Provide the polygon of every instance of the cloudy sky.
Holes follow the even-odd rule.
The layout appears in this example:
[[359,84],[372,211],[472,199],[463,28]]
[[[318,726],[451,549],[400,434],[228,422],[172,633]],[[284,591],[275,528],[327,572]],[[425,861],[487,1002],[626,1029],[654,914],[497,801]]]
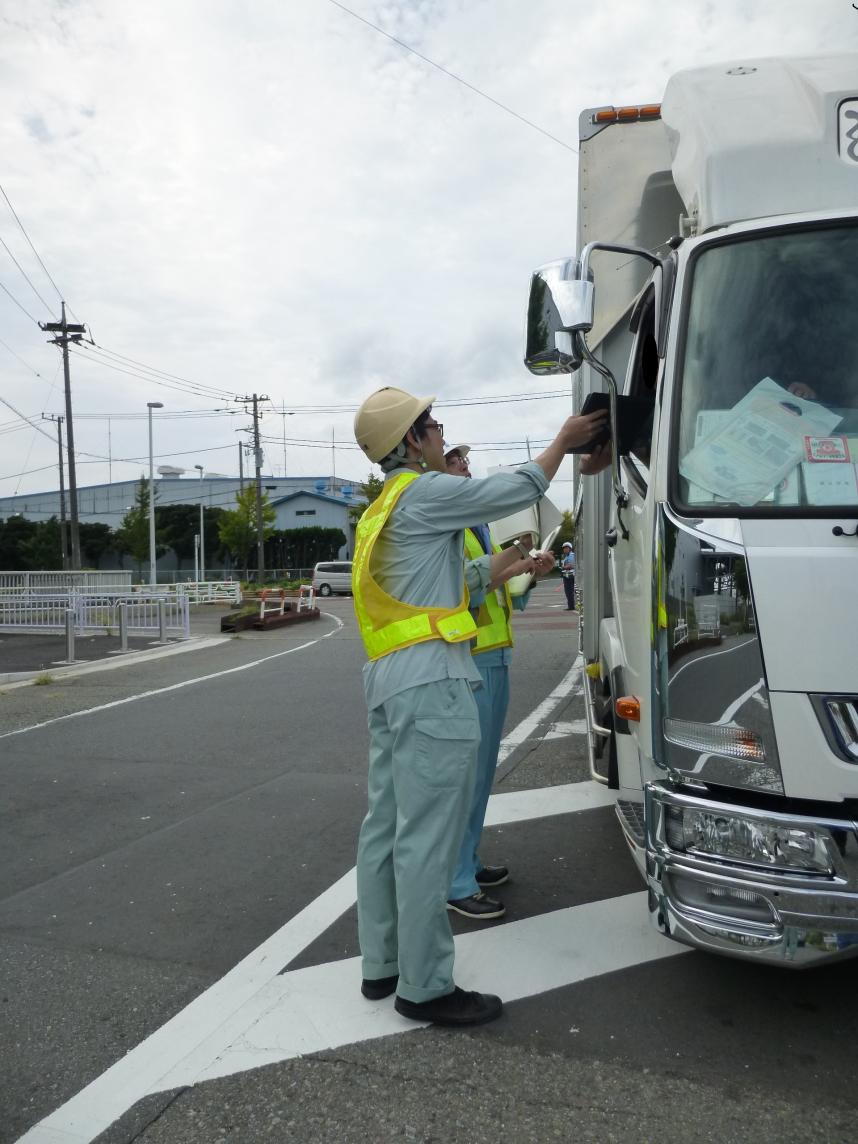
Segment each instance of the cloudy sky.
[[[59,293],[96,342],[71,358],[79,486],[137,476],[148,466],[146,402],[164,402],[154,421],[156,463],[235,475],[246,414],[235,398],[264,393],[265,472],[340,476],[361,481],[370,468],[352,442],[352,409],[375,388],[388,383],[439,397],[435,411],[450,440],[474,443],[474,470],[525,459],[527,437],[536,453],[569,410],[568,387],[559,379],[532,379],[521,364],[523,314],[530,270],[574,248],[578,113],[587,106],[659,100],[668,75],[684,66],[778,54],[811,54],[858,49],[858,12],[848,0],[658,0],[388,0],[241,0],[0,0],[0,348],[0,472],[0,496],[57,487],[56,445],[19,415],[55,432],[40,415],[64,413],[60,355],[36,324],[59,315]],[[572,485],[562,470],[553,498],[566,508]]]

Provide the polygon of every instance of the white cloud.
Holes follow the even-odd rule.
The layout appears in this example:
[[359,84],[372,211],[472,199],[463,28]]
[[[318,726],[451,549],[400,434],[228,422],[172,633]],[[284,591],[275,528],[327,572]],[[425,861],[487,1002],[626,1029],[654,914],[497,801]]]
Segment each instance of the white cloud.
[[[74,312],[110,350],[231,393],[266,392],[279,404],[355,402],[386,381],[450,397],[555,389],[527,375],[520,363],[520,335],[529,270],[574,247],[576,156],[327,2],[152,0],[144,4],[34,0],[26,5],[0,5],[0,145],[4,158],[3,185]],[[353,1],[355,11],[574,147],[582,107],[659,98],[671,71],[719,59],[841,50],[858,45],[858,15],[846,0],[696,3],[667,0],[656,7],[619,0],[428,0],[418,3]],[[156,387],[76,358],[73,365],[77,447],[107,455],[108,423],[86,415],[111,414],[111,455],[142,457],[147,449],[145,420],[118,420],[157,398],[171,411],[222,404]],[[29,414],[64,411],[55,351],[5,294],[0,294],[3,341],[43,375],[38,379],[0,346],[0,393]],[[563,400],[438,411],[455,438],[486,442],[547,438],[565,410]],[[157,420],[156,449],[177,464],[232,471],[239,415],[218,420]],[[13,414],[0,412],[0,495],[56,486],[52,469],[17,476],[54,463],[52,444],[29,429],[2,434]],[[297,415],[287,421],[289,436],[351,442],[351,415]],[[57,298],[1,201],[0,232],[52,306]],[[0,278],[34,317],[49,317],[2,250]],[[289,448],[290,472],[327,473],[330,449]],[[337,472],[360,480],[369,468],[357,452],[338,455]],[[108,479],[105,463],[80,466],[80,484]],[[475,467],[523,456],[519,453],[477,453]],[[138,463],[113,466],[113,477],[137,475]],[[280,437],[283,420],[272,415],[264,432]],[[280,469],[283,449],[271,446],[270,464]]]

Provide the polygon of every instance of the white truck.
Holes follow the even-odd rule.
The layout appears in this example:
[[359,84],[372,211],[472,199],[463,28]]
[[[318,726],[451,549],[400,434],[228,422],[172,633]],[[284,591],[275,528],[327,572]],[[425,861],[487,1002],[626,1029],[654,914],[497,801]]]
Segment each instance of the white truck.
[[525,362],[534,373],[573,373],[576,406],[598,393],[611,409],[610,467],[576,481],[576,545],[582,604],[581,638],[591,774],[616,790],[618,822],[646,882],[651,920],[668,937],[709,951],[802,967],[858,952],[858,54],[822,58],[751,60],[679,72],[669,81],[661,105],[592,108],[581,115],[577,255],[541,268],[532,276]]

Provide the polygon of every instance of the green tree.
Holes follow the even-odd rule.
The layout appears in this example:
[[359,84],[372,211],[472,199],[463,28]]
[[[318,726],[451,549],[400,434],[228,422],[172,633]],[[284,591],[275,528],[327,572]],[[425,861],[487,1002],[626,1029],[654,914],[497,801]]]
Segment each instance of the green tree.
[[558,557],[562,550],[562,545],[566,540],[574,545],[575,539],[575,529],[572,514],[570,510],[565,510],[562,514],[560,529],[555,539],[553,546],[553,553]]
[[60,570],[62,566],[62,559],[59,524],[55,516],[46,521],[34,523],[31,534],[20,543],[21,568],[28,570]]
[[363,500],[349,508],[349,517],[352,523],[356,523],[367,509],[381,493],[385,483],[383,479],[370,473],[366,481],[359,486],[359,492]]
[[13,515],[4,522],[0,522],[0,568],[12,571],[21,571],[30,570],[30,566],[26,561],[25,546],[28,541],[32,541],[35,535],[36,527],[35,523],[18,515]]
[[341,529],[333,527],[310,526],[273,532],[271,538],[266,547],[271,558],[266,562],[272,566],[291,568],[309,568],[319,561],[336,559],[338,551],[346,544],[347,538]]
[[[142,564],[149,559],[149,486],[146,478],[142,473],[135,491],[135,502],[127,512],[115,534],[115,542],[118,553],[128,553],[137,563],[138,576],[142,576]],[[156,533],[156,558],[158,553]]]
[[[175,504],[156,508],[156,522],[159,538],[167,548],[171,548],[180,560],[191,560],[194,556],[194,538],[199,530],[199,506],[191,504]],[[217,508],[204,508],[203,515],[205,537],[204,545],[207,562],[221,547],[218,526],[224,510]]]
[[116,546],[116,535],[107,524],[97,522],[79,523],[79,532],[82,561],[88,567],[97,568],[103,554]]
[[[244,566],[246,575],[250,551],[257,543],[257,521],[256,490],[253,484],[249,484],[245,489],[236,494],[236,509],[223,511],[218,522],[218,536],[221,543],[232,556],[236,564]],[[273,523],[276,517],[275,509],[269,502],[267,494],[263,492],[262,501],[262,517],[263,539],[270,537],[273,531]]]

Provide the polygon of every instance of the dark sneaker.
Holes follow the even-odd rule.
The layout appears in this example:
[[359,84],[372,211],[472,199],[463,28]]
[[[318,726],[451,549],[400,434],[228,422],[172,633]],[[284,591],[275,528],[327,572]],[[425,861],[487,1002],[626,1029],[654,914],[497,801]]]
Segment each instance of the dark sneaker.
[[475,875],[477,883],[481,887],[494,887],[506,883],[509,879],[509,871],[507,867],[503,866],[484,866]]
[[399,978],[398,974],[380,979],[362,979],[361,992],[365,998],[374,1001],[383,999],[389,996],[395,991]]
[[470,919],[479,921],[499,919],[505,915],[505,906],[500,902],[487,896],[484,892],[480,891],[466,899],[448,900],[446,908]]
[[495,1019],[501,1015],[503,1007],[501,1000],[497,996],[475,992],[468,992],[456,987],[453,993],[426,1002],[416,1003],[397,996],[393,1005],[399,1014],[411,1019],[443,1026],[460,1027],[486,1023]]

